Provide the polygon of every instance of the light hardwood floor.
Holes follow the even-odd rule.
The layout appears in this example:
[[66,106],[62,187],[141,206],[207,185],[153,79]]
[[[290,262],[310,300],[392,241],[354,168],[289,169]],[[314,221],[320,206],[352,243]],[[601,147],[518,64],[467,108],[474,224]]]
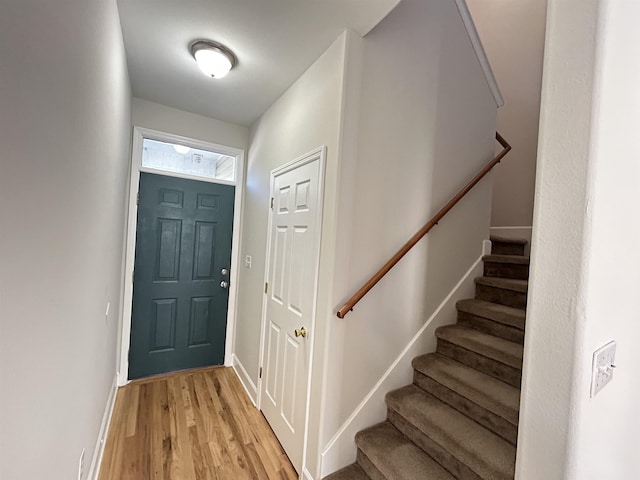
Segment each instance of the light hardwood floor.
[[232,368],[214,368],[176,374],[135,382],[118,390],[101,468],[99,480],[136,480],[159,479],[184,480],[235,480],[276,479],[295,480],[298,476],[263,416],[251,403]]

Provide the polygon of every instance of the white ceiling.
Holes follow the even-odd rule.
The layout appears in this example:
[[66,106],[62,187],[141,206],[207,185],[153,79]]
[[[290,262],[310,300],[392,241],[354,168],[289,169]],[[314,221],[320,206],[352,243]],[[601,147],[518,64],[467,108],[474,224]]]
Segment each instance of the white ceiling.
[[[400,0],[118,0],[129,70],[134,96],[188,111],[243,125],[250,125],[295,81],[347,27],[364,35],[389,13]],[[188,50],[190,43],[197,39],[210,39],[226,45],[237,55],[239,63],[225,78],[216,80],[207,77],[200,72]]]

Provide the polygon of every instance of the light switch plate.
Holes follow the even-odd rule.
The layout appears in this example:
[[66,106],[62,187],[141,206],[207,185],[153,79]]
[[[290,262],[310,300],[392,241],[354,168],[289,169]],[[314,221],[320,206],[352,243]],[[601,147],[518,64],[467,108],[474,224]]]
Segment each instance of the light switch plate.
[[615,360],[616,342],[612,341],[596,350],[593,355],[591,390],[591,397],[593,397],[612,380],[615,367]]
[[245,267],[249,269],[252,267],[252,258],[250,255],[246,255],[245,258]]

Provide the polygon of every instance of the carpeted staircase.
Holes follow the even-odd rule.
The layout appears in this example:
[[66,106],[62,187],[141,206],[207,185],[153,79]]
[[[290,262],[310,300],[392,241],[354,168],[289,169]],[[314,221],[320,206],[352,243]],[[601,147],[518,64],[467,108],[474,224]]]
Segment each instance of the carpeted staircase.
[[386,394],[388,414],[386,421],[356,434],[358,450],[356,463],[329,476],[324,480],[454,480],[505,480],[514,478],[522,361],[529,264],[529,258],[524,256],[526,241],[492,237],[492,254],[484,257],[484,276],[476,279],[476,298],[457,302],[458,319],[456,324],[437,328],[437,351],[413,359],[414,379],[412,384]]

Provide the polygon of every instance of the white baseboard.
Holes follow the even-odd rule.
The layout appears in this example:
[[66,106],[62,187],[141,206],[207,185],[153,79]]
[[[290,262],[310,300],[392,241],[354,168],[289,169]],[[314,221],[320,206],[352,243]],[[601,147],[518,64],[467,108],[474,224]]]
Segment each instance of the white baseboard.
[[253,404],[257,407],[257,395],[258,391],[256,386],[252,380],[248,373],[240,361],[235,354],[232,354],[232,367],[236,373]]
[[491,227],[490,231],[491,235],[494,235],[510,239],[523,239],[529,241],[525,247],[525,255],[529,255],[532,236],[532,226],[500,226],[498,227]]
[[118,372],[114,377],[105,408],[101,425],[93,455],[92,461],[87,479],[92,480],[97,480],[99,474],[107,436],[113,413],[118,385]]
[[[387,392],[411,383],[412,379],[412,371],[411,362],[414,357],[430,351],[435,351],[435,329],[440,326],[453,323],[456,319],[455,303],[459,300],[473,297],[475,287],[474,277],[482,275],[482,256],[477,259],[426,321],[404,349],[326,445],[321,454],[320,478],[322,478],[354,462],[356,458],[357,450],[354,439],[356,432],[385,420],[387,410],[385,402],[385,396]],[[483,245],[483,254],[487,246]]]
[[312,474],[308,471],[306,467],[304,468],[303,469],[302,474],[300,478],[303,480],[315,480]]

